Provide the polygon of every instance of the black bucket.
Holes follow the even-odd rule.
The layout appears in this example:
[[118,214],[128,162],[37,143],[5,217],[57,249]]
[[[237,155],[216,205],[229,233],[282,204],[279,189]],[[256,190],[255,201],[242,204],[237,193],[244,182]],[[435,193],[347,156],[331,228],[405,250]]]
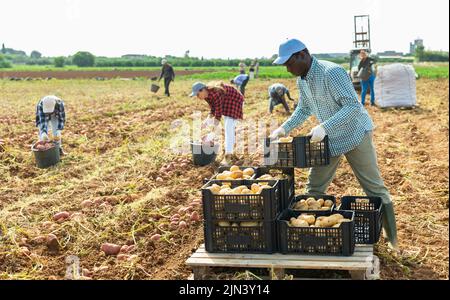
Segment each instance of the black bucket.
[[215,144],[214,146],[210,146],[206,144],[195,143],[191,143],[191,147],[193,158],[193,164],[199,166],[204,166],[209,164],[215,161],[217,154],[219,150],[219,144]]
[[60,160],[60,152],[59,147],[56,142],[54,142],[53,141],[54,147],[44,151],[39,151],[34,148],[35,144],[32,145],[31,149],[34,154],[34,155],[38,168],[47,168],[51,166],[56,165]]
[[159,89],[160,87],[158,85],[154,84],[152,84],[150,88],[153,93],[156,93]]

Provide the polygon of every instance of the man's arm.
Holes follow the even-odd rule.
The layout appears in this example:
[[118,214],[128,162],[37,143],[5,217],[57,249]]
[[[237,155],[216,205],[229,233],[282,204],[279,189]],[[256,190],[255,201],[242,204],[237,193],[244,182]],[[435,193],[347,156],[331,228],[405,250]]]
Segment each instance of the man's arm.
[[328,74],[326,79],[328,92],[331,94],[334,99],[341,107],[341,108],[334,116],[322,123],[325,130],[328,134],[337,128],[351,122],[357,115],[361,107],[352,83],[349,76],[343,68],[335,68]]
[[47,123],[44,112],[43,111],[42,105],[37,104],[36,115],[36,127],[38,127],[41,132],[43,132],[47,133]]
[[285,134],[287,134],[295,128],[303,124],[303,123],[311,114],[309,107],[304,103],[306,101],[302,101],[300,97],[297,107],[294,112],[288,120],[284,122],[282,126],[285,132]]
[[165,69],[165,68],[163,65],[159,79],[160,81],[162,77],[163,77]]
[[293,100],[295,99],[291,98],[289,90],[286,88],[286,94],[291,101],[295,101]]
[[58,130],[62,130],[64,129],[65,121],[65,110],[63,101],[60,101],[59,106],[58,123]]

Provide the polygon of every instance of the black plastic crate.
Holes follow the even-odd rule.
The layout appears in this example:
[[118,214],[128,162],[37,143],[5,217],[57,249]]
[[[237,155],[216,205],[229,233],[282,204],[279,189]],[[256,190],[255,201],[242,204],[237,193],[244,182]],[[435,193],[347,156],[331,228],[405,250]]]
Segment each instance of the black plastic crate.
[[357,244],[374,244],[378,242],[382,228],[382,221],[384,208],[380,197],[354,196],[344,196],[341,200],[340,210],[350,210],[355,212],[355,239]]
[[218,253],[222,252],[229,253],[265,253],[270,254],[278,251],[277,242],[277,222],[273,220],[271,221],[255,221],[259,225],[250,227],[234,226],[231,225],[227,226],[219,226],[219,221],[205,221],[204,223],[205,245],[206,251],[214,253],[214,252]]
[[279,142],[271,143],[270,138],[265,139],[264,158],[264,162],[266,166],[288,168],[298,167],[299,168],[306,168],[329,165],[330,159],[329,141],[327,136],[320,142],[310,142],[311,136],[297,136],[299,137],[294,137],[292,143],[283,143]]
[[321,142],[310,142],[311,136],[294,137],[294,141],[296,150],[296,166],[300,168],[308,168],[312,167],[328,165],[330,162],[330,154],[328,136],[325,136]]
[[280,192],[281,210],[287,209],[295,192],[295,177],[293,168],[281,168],[281,169],[266,167],[259,167],[256,174],[255,179],[257,179],[261,176],[266,174],[270,174],[277,175],[281,173],[289,177],[285,179],[277,179],[279,182]]
[[[288,207],[291,211],[292,210],[296,212],[305,213],[315,214],[316,213],[321,214],[333,211],[335,208],[336,203],[336,199],[334,196],[330,195],[298,195],[293,198]],[[333,204],[329,210],[304,210],[294,209],[294,204],[304,199],[305,200],[309,198],[313,198],[317,200],[319,199],[330,200],[334,203]]]
[[[238,180],[230,182],[229,181],[211,180],[202,187],[203,209],[205,220],[241,221],[264,220],[275,220],[281,210],[280,205],[280,197],[279,182],[274,180]],[[236,195],[223,195],[213,194],[208,188],[214,183],[221,185],[229,182],[232,189],[241,185],[246,185],[250,190],[251,184],[259,182],[266,182],[273,188],[267,189],[263,189],[260,194]]]
[[339,213],[353,221],[349,222],[342,222],[340,227],[334,228],[308,227],[290,227],[288,223],[291,217],[297,217],[302,213],[289,210],[286,210],[279,216],[277,225],[279,240],[278,246],[281,253],[286,254],[331,255],[344,256],[353,255],[355,246],[354,227],[354,212],[350,211],[335,211],[325,214],[328,216],[335,213]]

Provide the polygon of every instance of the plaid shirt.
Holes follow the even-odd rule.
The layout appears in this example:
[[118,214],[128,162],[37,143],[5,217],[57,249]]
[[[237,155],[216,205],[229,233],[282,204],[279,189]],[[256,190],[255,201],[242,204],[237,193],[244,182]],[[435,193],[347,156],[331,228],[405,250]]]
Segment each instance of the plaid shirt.
[[300,91],[300,96],[299,103],[296,109],[289,119],[282,125],[287,133],[299,126],[311,115],[315,115],[324,128],[329,138],[331,156],[337,156],[348,152],[352,150],[360,144],[366,132],[373,130],[373,124],[371,119],[364,107],[360,103],[349,76],[345,70],[340,65],[325,61],[320,61],[313,57],[311,67],[307,74],[304,78],[298,77],[297,84]]
[[65,119],[65,113],[64,104],[62,100],[57,100],[56,103],[54,112],[50,114],[45,114],[43,111],[43,105],[42,98],[37,105],[36,114],[36,125],[40,130],[42,132],[48,133],[48,123],[52,115],[56,115],[58,122],[57,130],[62,130],[64,129]]
[[242,94],[237,90],[233,87],[228,85],[222,85],[225,92],[208,88],[208,96],[205,100],[209,105],[211,109],[211,114],[215,116],[216,119],[220,120],[222,116],[226,116],[230,117],[234,119],[243,119],[243,106],[244,98]]

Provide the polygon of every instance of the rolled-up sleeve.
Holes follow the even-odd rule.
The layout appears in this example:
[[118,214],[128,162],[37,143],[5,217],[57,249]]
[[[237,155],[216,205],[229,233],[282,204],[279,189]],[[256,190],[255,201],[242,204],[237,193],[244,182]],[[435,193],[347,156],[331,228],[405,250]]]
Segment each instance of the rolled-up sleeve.
[[352,83],[349,79],[349,76],[343,68],[335,68],[327,74],[327,82],[326,82],[328,91],[333,98],[342,108],[330,118],[324,122],[322,124],[325,130],[328,134],[337,128],[350,122],[357,116],[360,111],[360,104]]

